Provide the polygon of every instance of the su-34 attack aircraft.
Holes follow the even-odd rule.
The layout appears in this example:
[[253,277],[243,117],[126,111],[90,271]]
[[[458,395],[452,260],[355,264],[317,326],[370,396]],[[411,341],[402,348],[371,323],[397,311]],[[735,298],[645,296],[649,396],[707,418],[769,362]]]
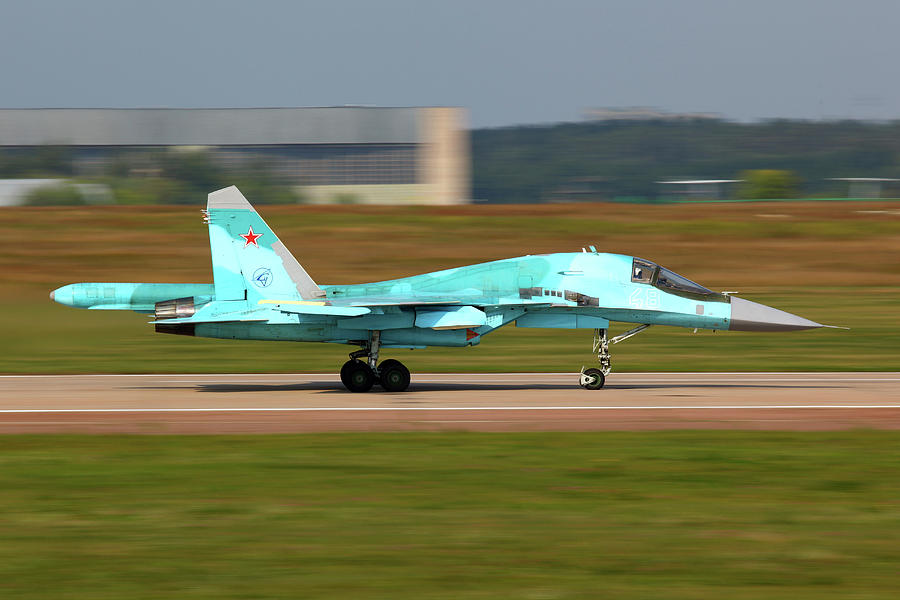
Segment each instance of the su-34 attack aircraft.
[[[439,271],[400,279],[353,285],[317,285],[235,186],[209,193],[205,215],[208,223],[214,284],[104,283],[79,283],[62,286],[49,294],[54,301],[79,308],[125,310],[154,314],[155,332],[212,338],[340,343],[359,347],[341,369],[341,380],[349,391],[366,392],[376,383],[392,393],[408,389],[410,372],[399,360],[378,361],[381,348],[465,347],[479,344],[484,336],[513,321],[519,327],[592,329],[599,367],[581,369],[580,384],[585,389],[601,389],[610,370],[609,346],[654,325],[720,330],[781,331],[818,328],[824,325],[770,307],[712,291],[650,261],[635,257],[589,251],[525,256]],[[633,323],[638,326],[614,338],[606,337],[610,321]]]

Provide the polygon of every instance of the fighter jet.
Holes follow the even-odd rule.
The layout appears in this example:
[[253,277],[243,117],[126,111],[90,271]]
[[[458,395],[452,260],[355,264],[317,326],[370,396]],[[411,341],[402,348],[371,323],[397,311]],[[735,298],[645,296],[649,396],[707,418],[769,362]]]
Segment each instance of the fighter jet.
[[[592,329],[598,366],[580,370],[579,385],[588,390],[602,389],[611,367],[609,347],[655,325],[714,330],[751,331],[791,331],[828,326],[770,307],[709,289],[644,258],[598,252],[593,246],[574,252],[522,256],[385,281],[347,285],[318,285],[239,191],[233,186],[210,193],[204,216],[208,224],[214,284],[114,283],[75,283],[55,289],[49,296],[58,303],[86,309],[129,310],[153,315],[156,333],[226,339],[325,342],[358,346],[340,370],[341,381],[351,392],[367,392],[377,383],[386,391],[401,392],[410,385],[410,372],[399,360],[378,361],[381,348],[419,349],[429,346],[463,347],[479,345],[483,337],[512,322],[518,327],[577,329]],[[611,320],[633,324],[637,327],[610,339],[607,334]]]

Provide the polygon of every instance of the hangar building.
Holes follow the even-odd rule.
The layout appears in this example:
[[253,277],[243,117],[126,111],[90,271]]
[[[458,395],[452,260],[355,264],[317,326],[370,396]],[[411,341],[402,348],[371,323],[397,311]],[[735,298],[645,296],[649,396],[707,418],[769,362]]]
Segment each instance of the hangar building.
[[0,148],[12,151],[46,145],[62,145],[72,148],[76,174],[87,176],[100,174],[122,153],[158,148],[203,149],[224,168],[249,167],[262,161],[278,181],[302,187],[304,196],[313,202],[357,201],[364,203],[406,204],[456,204],[470,201],[470,160],[466,110],[456,107],[395,108],[383,107],[325,107],[319,108],[163,109],[0,109]]

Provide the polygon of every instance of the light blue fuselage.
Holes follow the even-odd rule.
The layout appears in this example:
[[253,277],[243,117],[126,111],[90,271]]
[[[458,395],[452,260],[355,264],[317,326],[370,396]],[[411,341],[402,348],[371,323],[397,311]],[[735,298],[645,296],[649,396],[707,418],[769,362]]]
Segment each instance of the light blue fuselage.
[[[218,300],[211,284],[154,284],[86,283],[67,285],[55,291],[55,300],[69,305],[97,309],[125,309],[154,313],[156,303],[179,299],[190,299],[194,310],[209,315],[242,313],[252,315],[252,320],[195,323],[188,326],[157,327],[158,331],[215,338],[347,343],[365,341],[373,330],[380,331],[384,347],[464,346],[478,344],[482,336],[514,321],[520,327],[607,329],[610,321],[720,330],[729,328],[731,297],[719,293],[698,294],[667,290],[652,282],[634,282],[633,257],[615,254],[581,252],[526,256],[478,264],[393,280],[353,285],[323,285],[324,302],[352,306],[354,298],[366,298],[367,314],[352,316],[286,313],[267,300],[245,299]],[[401,306],[389,305],[392,297],[415,298],[435,305]],[[385,306],[373,305],[372,298],[383,298]]]

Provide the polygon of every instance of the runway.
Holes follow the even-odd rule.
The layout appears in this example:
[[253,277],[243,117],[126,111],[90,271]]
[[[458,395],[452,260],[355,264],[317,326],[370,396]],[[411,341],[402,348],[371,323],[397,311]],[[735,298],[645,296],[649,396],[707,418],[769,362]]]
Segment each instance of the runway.
[[579,431],[681,429],[828,430],[855,428],[900,429],[900,373],[647,373],[611,374],[603,391],[580,390],[576,374],[511,373],[507,374],[416,374],[408,392],[353,394],[345,391],[335,374],[223,375],[108,375],[0,376],[0,433],[266,433],[364,431]]

